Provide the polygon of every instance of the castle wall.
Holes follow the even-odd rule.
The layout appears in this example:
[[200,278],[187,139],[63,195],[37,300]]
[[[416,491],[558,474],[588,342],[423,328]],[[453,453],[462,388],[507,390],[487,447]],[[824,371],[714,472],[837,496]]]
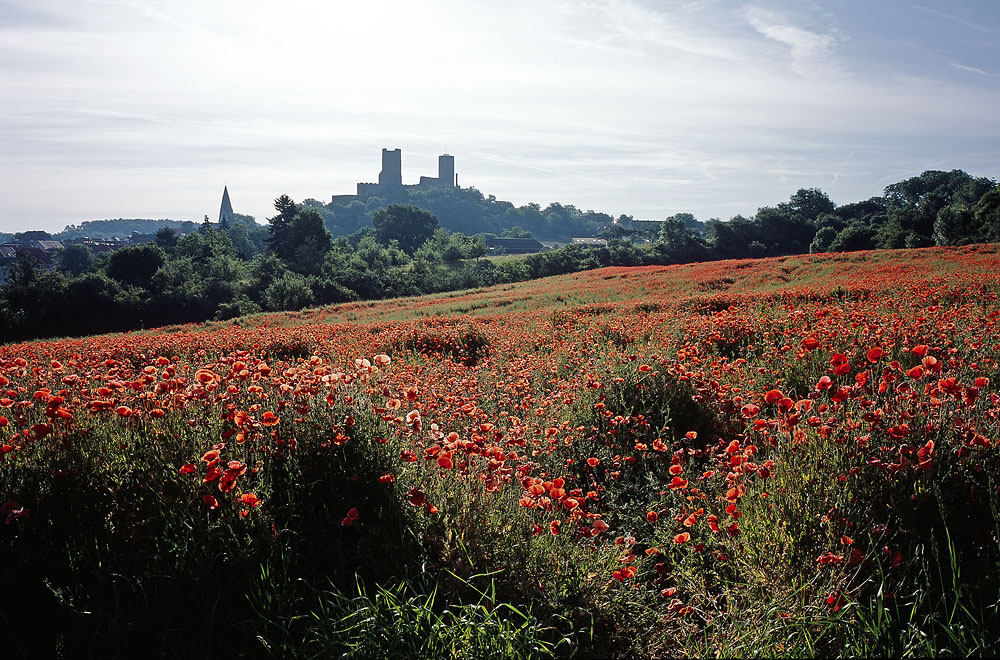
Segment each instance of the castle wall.
[[418,184],[402,185],[401,158],[401,149],[390,150],[382,148],[382,169],[379,175],[378,183],[358,183],[356,195],[333,195],[331,201],[335,203],[348,203],[355,200],[363,200],[370,196],[375,196],[393,191],[425,187],[457,187],[457,178],[455,174],[454,156],[447,154],[439,156],[437,177],[420,176]]

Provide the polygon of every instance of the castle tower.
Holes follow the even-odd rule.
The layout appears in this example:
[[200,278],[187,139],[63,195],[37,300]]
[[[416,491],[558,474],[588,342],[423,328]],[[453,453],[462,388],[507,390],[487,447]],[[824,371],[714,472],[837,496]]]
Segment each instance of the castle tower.
[[401,169],[401,149],[390,150],[383,148],[382,153],[382,169],[380,173],[378,182],[380,186],[398,188],[402,188]]
[[219,216],[219,223],[225,225],[231,225],[234,221],[235,218],[233,209],[228,192],[227,186],[224,186],[224,191],[221,204]]
[[457,185],[457,180],[455,172],[455,161],[454,156],[447,154],[439,155],[439,163],[438,182],[440,186],[453,187]]

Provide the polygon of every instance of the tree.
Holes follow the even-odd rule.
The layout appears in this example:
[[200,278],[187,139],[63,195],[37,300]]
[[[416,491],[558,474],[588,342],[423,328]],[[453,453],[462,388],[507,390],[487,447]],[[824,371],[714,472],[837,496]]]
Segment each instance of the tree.
[[282,259],[288,258],[294,248],[288,239],[287,229],[298,209],[294,201],[288,195],[284,194],[274,200],[274,206],[278,214],[268,219],[269,227],[268,245],[272,251]]
[[433,233],[438,226],[438,219],[433,213],[411,205],[392,204],[372,214],[372,223],[375,228],[375,240],[384,245],[389,245],[390,241],[394,240],[398,241],[399,247],[407,254],[412,255]]
[[830,243],[827,251],[832,252],[848,252],[872,249],[874,236],[875,232],[869,227],[861,223],[850,225],[838,233]]
[[264,291],[263,300],[266,308],[272,311],[284,311],[297,310],[307,306],[313,302],[313,295],[307,278],[296,273],[286,271],[278,278]]
[[687,226],[685,220],[693,220],[694,216],[690,214],[676,214],[665,219],[660,228],[660,232],[654,247],[659,257],[663,261],[671,263],[686,263],[703,260],[708,257],[708,245],[697,230]]
[[114,252],[109,256],[104,270],[108,276],[120,282],[139,286],[148,287],[149,283],[156,272],[165,262],[166,256],[162,249],[152,244],[127,247]]
[[0,287],[0,330],[5,338],[24,338],[50,334],[62,321],[57,310],[59,304],[64,298],[66,278],[60,273],[47,270],[41,267],[35,257],[26,250],[18,249],[15,261],[8,265],[7,280]]
[[1000,186],[995,186],[981,197],[975,208],[975,219],[981,240],[991,242],[1000,242]]
[[533,238],[531,232],[519,226],[516,225],[508,229],[502,231],[500,235],[504,238]]
[[696,217],[691,213],[687,212],[683,212],[672,215],[667,219],[679,220],[685,228],[693,230],[699,234],[703,233],[705,229],[705,223],[698,221]]
[[762,244],[772,246],[767,250],[775,254],[795,254],[805,252],[811,243],[815,230],[809,222],[789,205],[780,203],[777,207],[763,207],[758,210],[754,220],[757,230],[756,240]]
[[974,210],[963,205],[953,204],[944,207],[939,210],[934,223],[932,236],[935,244],[939,246],[954,245],[962,245],[977,242],[979,238],[974,218]]
[[168,227],[164,227],[156,231],[155,236],[155,244],[166,251],[170,251],[176,246],[178,239],[178,232],[175,230]]
[[825,192],[817,188],[802,188],[791,196],[787,205],[792,211],[808,221],[812,221],[824,213],[830,214],[834,213],[836,206]]
[[39,230],[32,230],[19,233],[14,233],[14,240],[18,242],[26,242],[34,240],[52,240],[52,236],[47,232]]
[[314,274],[319,272],[325,253],[332,249],[333,241],[331,234],[326,228],[321,215],[313,208],[298,211],[287,227],[287,237],[294,247],[290,256],[287,261],[290,268],[301,273]]
[[268,233],[265,228],[252,222],[248,224],[239,221],[235,221],[225,233],[229,238],[240,257],[248,261],[258,254],[266,252]]
[[720,258],[746,258],[749,254],[749,245],[757,234],[756,227],[752,221],[741,215],[737,215],[725,222],[715,218],[709,220],[706,224],[705,236]]
[[810,245],[810,253],[815,254],[829,251],[829,247],[838,234],[838,229],[830,225],[825,225],[818,229]]
[[58,269],[63,272],[74,276],[78,276],[93,270],[93,252],[88,246],[80,244],[69,244],[59,251],[56,258]]

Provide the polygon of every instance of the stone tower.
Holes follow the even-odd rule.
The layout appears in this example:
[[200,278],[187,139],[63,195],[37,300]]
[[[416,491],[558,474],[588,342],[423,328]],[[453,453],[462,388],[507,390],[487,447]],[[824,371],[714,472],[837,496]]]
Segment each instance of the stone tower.
[[457,185],[457,181],[455,171],[455,160],[454,156],[447,154],[439,155],[439,170],[438,175],[439,185],[449,187],[453,187]]
[[382,153],[382,169],[380,173],[378,182],[380,186],[384,186],[388,188],[402,188],[401,169],[401,149],[390,150],[383,148]]
[[224,189],[219,216],[219,224],[225,224],[232,225],[235,219],[233,209],[228,192],[227,186],[224,186]]

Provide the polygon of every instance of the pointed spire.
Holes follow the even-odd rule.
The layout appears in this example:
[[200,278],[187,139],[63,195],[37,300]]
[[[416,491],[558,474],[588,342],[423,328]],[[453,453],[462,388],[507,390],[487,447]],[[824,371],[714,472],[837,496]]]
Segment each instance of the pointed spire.
[[219,222],[224,228],[232,224],[235,218],[233,208],[230,199],[227,186],[224,186],[224,191],[222,199],[219,217]]

